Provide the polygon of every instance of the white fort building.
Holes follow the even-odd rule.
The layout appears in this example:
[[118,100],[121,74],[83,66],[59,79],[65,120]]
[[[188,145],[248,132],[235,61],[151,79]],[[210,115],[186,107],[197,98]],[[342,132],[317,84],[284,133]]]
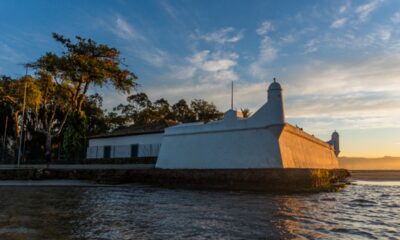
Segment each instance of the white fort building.
[[241,118],[236,111],[232,109],[226,112],[222,120],[210,122],[206,124],[200,122],[183,124],[152,130],[137,130],[120,134],[115,134],[92,137],[88,142],[87,159],[116,158],[157,157],[156,168],[169,169],[238,169],[261,168],[322,168],[329,169],[338,168],[339,136],[337,132],[333,132],[331,141],[325,142],[305,132],[300,128],[291,125],[285,122],[282,88],[275,80],[269,87],[267,102],[249,118]]

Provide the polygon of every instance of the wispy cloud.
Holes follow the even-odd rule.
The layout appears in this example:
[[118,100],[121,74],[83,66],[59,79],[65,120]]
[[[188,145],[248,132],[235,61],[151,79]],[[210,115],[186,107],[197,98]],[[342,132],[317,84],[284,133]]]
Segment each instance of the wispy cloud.
[[312,39],[310,40],[305,44],[304,49],[305,47],[305,52],[306,54],[311,53],[313,53],[317,51],[318,49],[317,45],[318,41],[317,39]]
[[373,0],[365,4],[358,6],[355,10],[355,12],[358,16],[361,21],[365,21],[368,17],[382,2],[382,0]]
[[400,11],[395,13],[394,13],[391,18],[391,21],[394,23],[400,23]]
[[134,29],[134,27],[121,17],[119,16],[117,16],[115,20],[115,24],[113,27],[112,31],[119,37],[126,40],[135,40],[139,39],[143,40],[144,38],[143,36]]
[[187,58],[188,63],[195,68],[197,72],[201,77],[198,78],[199,82],[211,82],[228,81],[236,80],[238,77],[233,68],[237,63],[238,54],[232,53],[229,54],[221,52],[216,52],[212,53],[208,50],[204,50],[198,52],[191,56]]
[[274,29],[274,28],[271,22],[269,21],[265,21],[259,26],[260,27],[256,29],[256,33],[260,35],[264,35],[268,33],[270,31]]
[[338,19],[333,22],[332,21],[331,27],[334,28],[339,28],[343,26],[347,21],[347,18],[342,18]]
[[235,52],[231,52],[204,50],[199,50],[188,56],[181,62],[176,63],[168,68],[170,72],[161,76],[165,81],[166,86],[163,91],[159,91],[160,87],[164,87],[162,84],[152,87],[146,89],[153,98],[165,97],[171,101],[176,101],[182,98],[187,99],[202,98],[214,102],[223,110],[225,106],[225,102],[228,103],[229,85],[231,81],[237,81],[239,77],[235,69],[239,56]]
[[165,12],[171,17],[175,19],[177,19],[177,12],[175,8],[170,5],[167,1],[160,1],[160,3]]
[[280,38],[283,43],[291,43],[295,42],[296,39],[295,38],[292,34],[287,34]]
[[268,76],[269,72],[266,66],[265,65],[273,61],[277,58],[278,54],[278,48],[276,48],[273,42],[270,37],[266,36],[264,36],[260,44],[258,57],[255,62],[252,63],[249,67],[250,74],[258,79],[264,79]]
[[399,79],[400,71],[397,66],[400,64],[400,56],[381,55],[383,56],[375,56],[358,62],[357,64],[353,63],[332,64],[319,62],[311,63],[306,67],[303,65],[297,69],[291,69],[288,79],[284,86],[286,98],[286,113],[289,118],[301,118],[308,119],[311,124],[322,119],[332,125],[338,126],[340,122],[340,128],[367,128],[398,127],[400,123],[400,98],[397,93],[400,91]]
[[268,75],[268,71],[265,66],[267,64],[275,60],[278,56],[279,49],[271,38],[268,33],[275,28],[270,21],[264,21],[256,31],[262,38],[260,42],[259,51],[257,59],[249,66],[249,71],[252,76],[260,79],[264,78]]
[[6,60],[6,61],[15,63],[19,64],[23,64],[26,58],[24,54],[20,53],[15,49],[9,46],[9,45],[2,42],[0,42],[0,60]]
[[341,14],[342,14],[346,12],[350,9],[351,3],[349,0],[348,2],[347,2],[341,6],[340,5],[339,12]]
[[221,44],[232,43],[236,43],[240,41],[243,37],[243,31],[236,31],[235,28],[231,27],[226,27],[213,32],[208,33],[203,35],[201,35],[197,38],[210,42]]
[[170,61],[170,57],[168,53],[167,52],[162,50],[155,47],[148,47],[144,49],[138,49],[134,50],[135,54],[136,55],[148,63],[156,67],[161,67],[165,65]]

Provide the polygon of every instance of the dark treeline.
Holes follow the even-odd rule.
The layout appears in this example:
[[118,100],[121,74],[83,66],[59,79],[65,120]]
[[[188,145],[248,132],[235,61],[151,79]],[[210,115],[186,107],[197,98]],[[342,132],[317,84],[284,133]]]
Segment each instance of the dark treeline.
[[[222,118],[222,113],[218,111],[215,105],[204,100],[196,99],[188,103],[183,99],[172,105],[166,100],[162,98],[152,102],[145,93],[130,94],[136,87],[138,77],[132,72],[126,69],[118,50],[103,44],[99,44],[91,39],[85,39],[78,36],[74,42],[54,32],[52,37],[64,47],[64,51],[60,55],[49,51],[35,61],[25,65],[35,73],[17,79],[7,76],[0,77],[0,161],[15,164],[21,133],[22,137],[23,162],[41,161],[55,159],[71,162],[84,158],[87,136],[104,133],[133,125],[140,126],[155,124],[167,120],[182,122],[202,121],[206,122]],[[129,94],[126,103],[118,105],[110,113],[103,109],[101,96],[97,94],[89,95],[91,88],[105,85],[111,86],[118,92]],[[23,107],[24,92],[26,92],[25,112]]]

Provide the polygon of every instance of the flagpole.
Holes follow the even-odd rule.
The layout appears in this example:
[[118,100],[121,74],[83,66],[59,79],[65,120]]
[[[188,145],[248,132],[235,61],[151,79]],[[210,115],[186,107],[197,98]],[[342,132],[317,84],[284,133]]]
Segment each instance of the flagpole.
[[233,111],[233,80],[231,83],[231,108]]

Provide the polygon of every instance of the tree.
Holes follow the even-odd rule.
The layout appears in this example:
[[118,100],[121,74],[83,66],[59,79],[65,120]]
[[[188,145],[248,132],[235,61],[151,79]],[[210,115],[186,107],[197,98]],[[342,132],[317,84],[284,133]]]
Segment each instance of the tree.
[[107,119],[105,113],[102,108],[102,106],[103,98],[97,93],[87,97],[87,99],[84,104],[82,109],[87,117],[87,124],[86,135],[90,136],[91,135],[95,135],[106,132],[110,129],[107,123]]
[[198,121],[208,122],[214,120],[218,120],[222,118],[223,117],[223,113],[219,112],[216,107],[213,103],[208,103],[207,101],[200,99],[193,99],[191,103],[191,107]]
[[174,118],[173,114],[171,110],[171,107],[169,103],[166,99],[162,98],[157,100],[153,103],[154,108],[155,120],[158,121],[164,119],[172,119]]
[[11,105],[12,107],[15,126],[15,134],[17,138],[20,134],[20,115],[23,110],[24,94],[26,89],[25,105],[26,109],[37,113],[40,107],[40,103],[41,93],[35,80],[32,76],[25,76],[21,78],[16,80],[8,77],[3,77],[1,82],[0,89],[0,97],[2,101]]
[[194,114],[193,110],[192,110],[184,99],[182,99],[180,100],[172,106],[173,115],[175,116],[176,120],[183,123],[192,122],[196,120],[195,114]]
[[41,93],[40,110],[35,119],[36,119],[35,129],[36,131],[45,135],[45,152],[46,158],[50,158],[52,149],[52,139],[60,135],[67,120],[69,110],[71,106],[69,102],[64,100],[70,98],[71,96],[70,92],[71,90],[69,85],[65,84],[66,81],[60,80],[59,85],[54,79],[54,75],[44,71],[39,71],[36,82]]
[[127,97],[128,104],[125,105],[121,104],[117,106],[117,107],[113,109],[122,113],[125,119],[125,122],[139,126],[140,125],[145,125],[149,124],[152,120],[153,114],[153,104],[145,93],[141,92],[141,93],[134,94]]
[[120,68],[123,64],[119,51],[115,48],[110,47],[104,44],[98,44],[91,39],[86,39],[76,35],[77,42],[73,44],[70,39],[53,32],[53,38],[58,42],[62,44],[66,51],[60,56],[53,53],[47,53],[35,62],[28,65],[52,75],[56,79],[60,79],[68,85],[71,96],[72,111],[76,111],[80,114],[84,114],[82,111],[82,105],[86,99],[86,95],[91,86],[103,86],[110,83],[117,91],[124,93],[129,93],[136,85],[137,76],[132,72],[126,69]]
[[[69,146],[73,146],[76,142],[76,147],[80,148],[81,143],[74,140],[84,138],[86,131],[80,131],[86,128],[84,125],[86,121],[84,111],[82,110],[84,102],[87,100],[87,93],[91,86],[103,86],[110,83],[118,92],[129,93],[136,85],[137,76],[132,72],[126,69],[120,68],[123,63],[118,50],[103,44],[98,44],[91,39],[87,39],[77,36],[75,43],[59,34],[53,32],[53,38],[58,42],[62,44],[65,50],[61,55],[49,52],[42,56],[35,62],[28,64],[28,66],[33,67],[39,75],[48,76],[57,87],[59,89],[67,92],[63,105],[65,109],[66,114],[58,130],[58,134],[63,130],[64,124],[62,123],[67,123],[66,136],[70,138]],[[46,155],[49,154],[51,146],[51,136],[50,139],[50,144],[46,144]],[[81,124],[84,126],[76,126],[76,124]],[[70,152],[66,151],[67,155]]]
[[251,116],[252,115],[252,111],[251,113],[250,109],[246,108],[242,109],[241,110],[243,117],[243,118],[247,118]]
[[14,108],[9,101],[6,101],[7,91],[11,82],[11,78],[6,76],[1,76],[0,79],[0,127],[1,125],[0,132],[1,139],[0,146],[1,152],[0,159],[5,161],[8,157],[9,144],[13,145],[14,141],[11,140],[15,137],[15,134],[11,134],[13,131],[14,121],[13,114]]

